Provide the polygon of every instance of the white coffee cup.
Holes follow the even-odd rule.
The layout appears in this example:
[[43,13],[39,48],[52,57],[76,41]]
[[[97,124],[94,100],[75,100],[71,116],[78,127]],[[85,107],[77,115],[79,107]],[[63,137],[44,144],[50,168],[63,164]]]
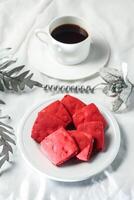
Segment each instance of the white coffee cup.
[[[80,63],[86,59],[89,53],[90,49],[91,39],[91,35],[88,23],[87,23],[81,18],[74,16],[61,16],[63,17],[58,17],[51,21],[47,27],[45,31],[40,29],[36,30],[35,34],[38,39],[46,45],[49,50],[50,54],[60,63],[66,65],[75,65],[79,63]],[[61,42],[53,38],[51,34],[54,29],[59,26],[63,25],[64,24],[72,24],[77,25],[84,29],[88,34],[87,38],[77,43],[70,44]]]

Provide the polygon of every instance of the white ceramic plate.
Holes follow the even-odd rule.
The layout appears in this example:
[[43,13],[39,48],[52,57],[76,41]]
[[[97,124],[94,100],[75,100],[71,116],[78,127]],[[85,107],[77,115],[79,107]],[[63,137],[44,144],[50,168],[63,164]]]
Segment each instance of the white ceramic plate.
[[93,32],[92,35],[92,40],[91,49],[88,58],[83,62],[79,64],[72,66],[68,66],[57,63],[49,53],[48,48],[35,37],[35,34],[31,39],[29,44],[28,53],[28,65],[32,67],[37,69],[40,72],[50,77],[62,80],[76,80],[85,78],[89,77],[91,78],[99,72],[100,68],[105,67],[109,59],[110,51],[109,45],[103,36],[104,35],[99,32]]
[[[59,181],[70,182],[81,181],[87,179],[92,176],[95,175],[105,169],[115,158],[118,152],[120,144],[120,132],[119,127],[115,119],[111,113],[104,107],[98,104],[97,104],[99,108],[105,117],[109,125],[109,127],[106,132],[105,134],[106,148],[105,152],[101,152],[96,155],[90,162],[83,162],[79,163],[75,161],[68,162],[62,166],[61,167],[57,167],[52,164],[43,154],[40,149],[40,145],[35,142],[31,137],[31,129],[37,115],[38,111],[39,111],[53,101],[61,98],[61,96],[55,96],[57,97],[53,98],[43,101],[45,102],[40,103],[30,110],[24,117],[21,124],[18,129],[18,146],[24,158],[31,167],[41,174],[51,179]],[[86,103],[90,103],[89,102],[88,98],[83,98],[85,99],[80,98]]]

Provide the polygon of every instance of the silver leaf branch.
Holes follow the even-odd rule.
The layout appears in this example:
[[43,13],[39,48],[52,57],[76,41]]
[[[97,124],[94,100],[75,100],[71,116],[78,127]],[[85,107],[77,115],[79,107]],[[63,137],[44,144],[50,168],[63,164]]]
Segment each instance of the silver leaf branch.
[[106,82],[106,86],[103,88],[103,92],[108,96],[116,97],[112,104],[113,108],[112,108],[114,112],[118,111],[121,108],[122,104],[128,105],[127,104],[128,100],[133,90],[134,85],[130,82],[127,76],[127,65],[128,64],[124,63],[122,65],[123,70],[121,71],[118,70],[113,68],[102,68],[100,71],[100,75],[102,79]]
[[16,144],[15,141],[14,137],[13,128],[11,126],[7,125],[4,123],[0,121],[0,145],[2,148],[1,152],[0,153],[0,169],[6,161],[8,162],[10,161],[9,157],[10,159],[10,153],[13,153],[13,148],[12,146]]
[[[13,57],[10,51],[11,49],[12,48],[7,48],[5,49],[1,49],[0,52],[0,90],[1,92],[10,91],[17,92],[22,91],[27,87],[31,89],[35,86],[40,87],[42,87],[42,84],[36,81],[32,80],[33,75],[34,74],[29,71],[30,70],[24,71],[25,66],[24,65],[15,67],[14,66],[13,64],[16,63],[17,59],[13,59],[12,57]],[[6,161],[10,162],[10,154],[14,153],[13,152],[13,146],[16,145],[15,141],[15,137],[13,132],[13,128],[10,126],[0,121],[0,146],[2,150],[1,149],[0,156],[0,168],[3,166]],[[0,120],[5,120],[5,119],[9,120],[10,118],[10,116],[6,115],[4,116],[0,116]],[[0,105],[5,104],[5,103],[1,98],[0,101]]]
[[[6,49],[8,50],[3,51],[5,56],[3,58],[1,54],[0,56],[0,91],[2,91],[4,92],[5,90],[10,91],[8,90],[16,92],[24,90],[27,87],[31,89],[35,86],[40,87],[42,87],[42,84],[37,81],[33,80],[32,81],[33,73],[30,73],[30,70],[24,71],[25,66],[23,65],[15,67],[12,67],[15,62],[16,64],[17,59],[13,59],[9,54],[10,48]],[[6,53],[7,51],[7,55],[6,57]],[[2,52],[0,52],[1,53],[2,55]]]

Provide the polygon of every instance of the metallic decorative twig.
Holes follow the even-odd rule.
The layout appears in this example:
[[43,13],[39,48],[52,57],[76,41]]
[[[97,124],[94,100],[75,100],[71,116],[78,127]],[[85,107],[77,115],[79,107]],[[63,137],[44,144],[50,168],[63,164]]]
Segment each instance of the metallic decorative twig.
[[103,89],[102,92],[108,96],[115,97],[116,97],[113,103],[113,111],[118,111],[122,105],[123,104],[127,104],[127,102],[133,90],[134,86],[128,79],[127,74],[128,76],[128,72],[127,63],[123,63],[122,66],[122,71],[112,68],[102,68],[100,71],[100,77],[106,82],[104,82],[97,84],[94,86],[93,87],[89,85],[88,86],[80,85],[51,85],[47,84],[43,86],[43,88],[45,91],[45,92],[64,93],[84,93],[86,94],[93,93],[96,91],[94,90],[100,87],[100,86],[104,88]]

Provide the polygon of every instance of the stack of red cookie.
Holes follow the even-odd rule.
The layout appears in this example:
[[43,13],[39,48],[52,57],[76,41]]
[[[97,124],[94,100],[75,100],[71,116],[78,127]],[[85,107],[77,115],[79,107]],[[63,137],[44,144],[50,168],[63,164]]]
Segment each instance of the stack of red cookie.
[[103,151],[105,146],[104,137],[104,131],[107,125],[107,123],[105,119],[97,107],[94,103],[87,105],[80,100],[75,97],[69,95],[65,95],[61,101],[58,100],[52,103],[39,112],[32,129],[32,138],[37,142],[41,144],[41,149],[52,163],[58,166],[62,164],[71,158],[74,157],[82,161],[88,161],[93,153],[91,152],[96,152]]

